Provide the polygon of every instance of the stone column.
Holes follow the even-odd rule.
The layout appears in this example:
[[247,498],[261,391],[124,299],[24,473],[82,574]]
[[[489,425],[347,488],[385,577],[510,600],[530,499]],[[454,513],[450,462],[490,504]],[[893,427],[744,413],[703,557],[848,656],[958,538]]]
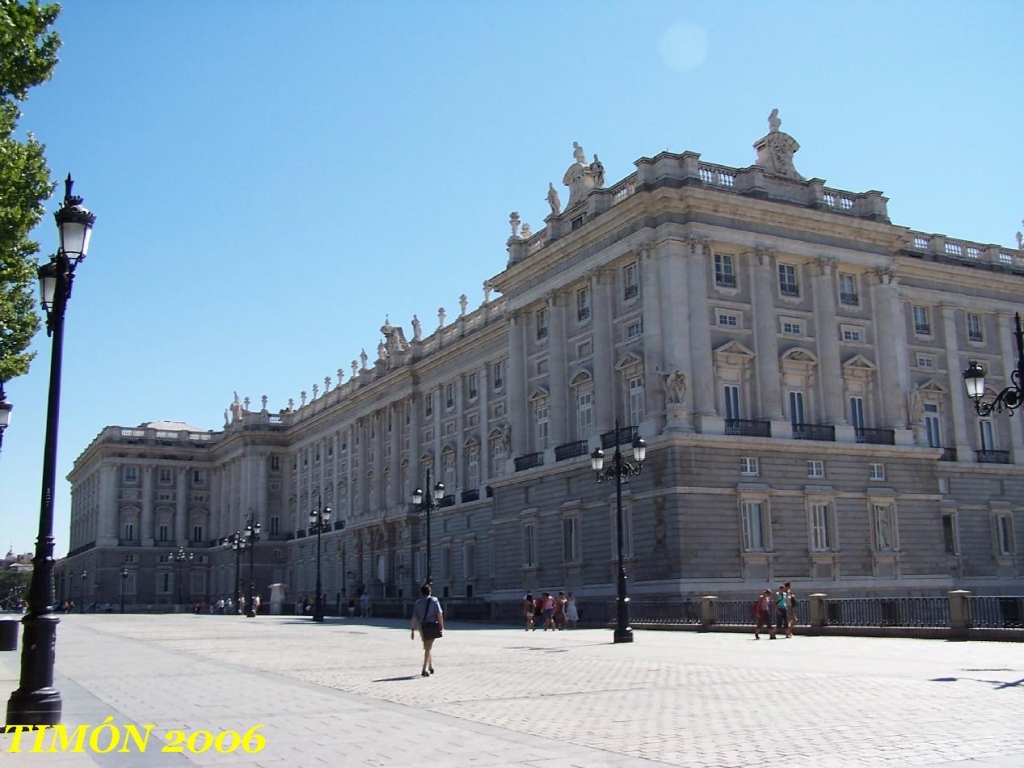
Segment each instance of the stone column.
[[392,481],[392,497],[386,501],[388,505],[400,506],[409,502],[405,499],[401,481],[402,443],[401,438],[404,421],[404,413],[402,400],[389,405],[392,421],[390,474]]
[[975,456],[968,436],[967,423],[967,416],[965,408],[966,392],[961,371],[957,332],[957,308],[943,304],[940,308],[942,316],[947,364],[947,387],[949,388],[955,443],[958,461],[973,461]]
[[637,257],[637,267],[639,274],[640,296],[644,346],[645,409],[648,420],[654,422],[664,403],[659,372],[665,367],[663,347],[664,343],[658,286],[658,275],[659,259],[655,254],[653,245],[647,242],[639,250]]
[[257,484],[256,491],[256,505],[258,518],[261,524],[263,535],[270,535],[270,514],[268,496],[268,466],[269,458],[266,453],[261,452],[252,459],[256,464],[256,480]]
[[[649,250],[644,264],[650,267],[642,273],[645,296],[645,337],[647,332],[647,296],[656,297],[655,303],[660,307],[660,321],[662,344],[661,359],[658,363],[662,373],[669,374],[679,369],[692,384],[687,389],[678,413],[673,412],[667,419],[666,428],[693,431],[694,367],[690,343],[689,301],[687,288],[686,245],[682,240],[673,240],[658,246],[657,252]],[[648,280],[652,280],[655,285],[648,289]],[[645,350],[649,347],[645,338]]]
[[599,435],[614,429],[615,414],[622,408],[615,399],[620,399],[620,388],[614,360],[614,272],[610,270],[598,270],[591,275],[591,286],[593,298],[592,318],[593,340],[593,360],[595,432]]
[[176,474],[175,517],[174,534],[177,546],[188,546],[190,534],[188,527],[188,500],[187,496],[188,480],[188,469],[178,469]]
[[564,293],[552,292],[547,299],[549,316],[548,363],[549,413],[550,423],[549,446],[553,447],[567,443],[569,434],[567,398],[568,393],[566,351],[568,314],[571,310],[568,305],[569,297]]
[[386,425],[382,423],[384,410],[378,410],[369,417],[376,422],[373,429],[374,437],[374,464],[373,468],[374,478],[374,488],[370,489],[372,496],[370,506],[371,510],[380,511],[384,506],[383,500],[384,494],[383,472],[384,462],[384,434]]
[[754,338],[754,347],[758,386],[758,414],[761,418],[785,425],[784,429],[777,429],[773,423],[773,436],[788,437],[789,433],[783,412],[778,347],[778,323],[775,308],[774,294],[775,278],[774,272],[775,249],[758,247],[752,255],[750,273]]
[[356,512],[355,506],[356,502],[356,498],[353,488],[353,483],[355,476],[354,459],[356,452],[355,439],[356,425],[354,421],[347,429],[347,447],[348,456],[346,486],[347,502],[346,506],[350,516],[355,516]]
[[221,472],[219,467],[211,467],[210,472],[210,484],[209,505],[211,521],[211,533],[213,538],[222,538],[228,535],[229,532],[222,518],[221,489]]
[[[812,285],[816,342],[818,356],[822,399],[825,423],[841,427],[847,425],[843,404],[843,381],[838,336],[834,280],[834,274],[836,263],[834,259],[819,258],[816,265],[817,270],[812,280]],[[846,438],[851,441],[854,435],[850,434]]]
[[695,413],[700,417],[707,417],[716,415],[715,395],[708,301],[707,260],[710,254],[710,241],[706,238],[694,235],[689,238],[690,251],[687,263],[691,357],[694,364],[693,386],[687,388],[693,390]]
[[[1013,319],[1009,312],[999,312],[997,316],[998,328],[1003,370],[1005,374],[1005,384],[1010,384],[1010,374],[1016,370],[1017,360],[1017,352],[1014,334]],[[1010,442],[1013,463],[1017,465],[1024,465],[1024,439],[1022,439],[1022,425],[1020,419],[1009,418],[1003,422],[1009,425],[1010,435]],[[1019,383],[1024,387],[1024,382]]]
[[143,466],[141,481],[142,510],[141,515],[141,540],[142,546],[154,546],[154,541],[153,533],[154,525],[153,484],[153,467],[148,465]]
[[897,435],[908,427],[908,416],[904,392],[909,391],[909,378],[908,371],[900,367],[901,358],[905,358],[905,352],[901,354],[900,347],[906,348],[906,321],[901,310],[896,277],[891,270],[878,269],[876,273],[877,281],[871,286],[872,302],[875,309],[875,318],[877,358],[877,376],[880,403],[885,425],[893,427]]
[[100,536],[97,541],[97,547],[110,546],[117,546],[119,539],[119,505],[117,497],[117,468],[109,465],[101,465],[99,472],[99,500]]
[[512,423],[511,448],[512,456],[518,456],[527,453],[529,447],[528,432],[529,419],[527,397],[527,379],[525,347],[525,335],[527,327],[525,311],[519,310],[509,313],[509,357],[506,375],[508,397],[506,416]]
[[409,447],[408,464],[410,481],[412,489],[422,488],[423,480],[420,462],[422,431],[420,425],[420,417],[421,399],[411,395],[406,402],[411,414],[410,422],[406,427],[409,431]]
[[480,479],[482,484],[486,484],[491,476],[490,460],[491,461],[490,449],[489,396],[490,390],[487,365],[485,363],[478,371],[478,397],[480,434]]

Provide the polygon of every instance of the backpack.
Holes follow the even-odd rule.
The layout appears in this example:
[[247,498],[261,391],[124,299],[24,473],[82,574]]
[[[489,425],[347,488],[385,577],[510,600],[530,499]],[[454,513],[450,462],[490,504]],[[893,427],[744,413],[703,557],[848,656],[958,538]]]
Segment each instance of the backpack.
[[753,616],[757,616],[759,612],[759,600],[755,600],[752,604],[751,609]]

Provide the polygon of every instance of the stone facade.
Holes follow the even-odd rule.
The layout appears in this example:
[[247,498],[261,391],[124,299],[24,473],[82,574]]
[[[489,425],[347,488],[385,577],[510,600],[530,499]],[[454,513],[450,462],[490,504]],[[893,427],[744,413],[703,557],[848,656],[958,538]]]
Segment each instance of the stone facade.
[[[236,557],[219,543],[255,516],[265,533],[254,551],[255,580],[266,602],[270,583],[285,583],[289,601],[313,593],[316,541],[308,535],[308,512],[320,500],[334,509],[333,529],[323,536],[323,573],[329,602],[365,589],[375,598],[408,596],[426,572],[424,523],[409,504],[414,486],[441,481],[447,496],[432,518],[433,578],[438,594],[515,601],[525,589],[572,590],[583,597],[615,594],[615,484],[596,484],[587,456],[601,443],[611,453],[616,422],[631,427],[648,442],[646,466],[624,487],[625,548],[632,595],[669,596],[753,591],[789,579],[804,592],[922,594],[964,586],[980,593],[1019,590],[1024,444],[1019,419],[977,419],[960,374],[972,358],[983,362],[997,389],[1016,365],[1011,320],[1024,292],[1024,256],[1021,251],[918,232],[890,223],[882,194],[841,191],[796,173],[792,155],[800,148],[773,113],[753,166],[737,169],[706,163],[692,151],[638,159],[635,173],[607,188],[600,160],[588,165],[578,143],[563,181],[570,191],[565,211],[554,194],[544,228],[534,234],[513,212],[506,268],[485,284],[485,302],[448,322],[444,308],[427,336],[415,317],[411,335],[385,321],[375,361],[363,352],[346,382],[342,370],[275,414],[235,397],[218,432],[170,424],[106,428],[75,462],[70,555],[58,568],[57,597],[117,602],[121,565],[129,567],[129,604],[176,603],[178,566],[166,556],[179,545],[196,553],[182,586],[191,601],[232,595]],[[72,572],[92,573],[79,590]]]

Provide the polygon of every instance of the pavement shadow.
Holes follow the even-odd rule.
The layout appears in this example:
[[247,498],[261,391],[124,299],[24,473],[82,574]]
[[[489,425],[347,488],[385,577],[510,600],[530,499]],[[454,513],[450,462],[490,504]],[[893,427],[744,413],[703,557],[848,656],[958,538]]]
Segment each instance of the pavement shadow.
[[410,681],[418,679],[420,675],[410,675],[406,676],[386,678],[377,679],[370,681],[375,683],[382,682],[389,682]]
[[998,680],[990,680],[966,677],[944,677],[931,679],[930,682],[960,682],[960,681],[984,683],[992,686],[994,690],[1000,690],[1008,688],[1019,688],[1024,686],[1024,679],[1022,679],[1010,682]]

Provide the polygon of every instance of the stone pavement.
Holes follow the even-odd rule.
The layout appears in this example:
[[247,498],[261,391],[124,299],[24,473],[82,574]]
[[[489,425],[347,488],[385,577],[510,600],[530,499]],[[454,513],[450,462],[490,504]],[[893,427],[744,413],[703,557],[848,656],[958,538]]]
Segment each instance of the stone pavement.
[[[543,766],[547,768],[653,766],[735,766],[1024,768],[1024,644],[865,638],[815,637],[756,641],[748,634],[637,631],[633,645],[612,645],[610,630],[545,632],[451,624],[435,648],[437,675],[419,677],[420,647],[401,622],[329,619],[322,626],[300,617],[77,615],[62,617],[58,632],[56,685],[63,697],[65,726],[98,725],[109,715],[117,725],[156,724],[146,753],[33,754],[26,751],[32,739],[24,737],[21,754],[9,753],[13,736],[0,734],[0,766],[55,766],[111,768],[213,766]],[[243,732],[262,722],[267,745],[259,754],[163,754],[161,739],[169,729]],[[5,699],[17,685],[19,653],[0,653],[0,691]]]

